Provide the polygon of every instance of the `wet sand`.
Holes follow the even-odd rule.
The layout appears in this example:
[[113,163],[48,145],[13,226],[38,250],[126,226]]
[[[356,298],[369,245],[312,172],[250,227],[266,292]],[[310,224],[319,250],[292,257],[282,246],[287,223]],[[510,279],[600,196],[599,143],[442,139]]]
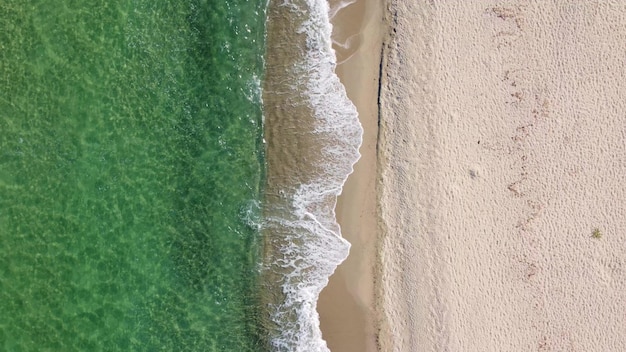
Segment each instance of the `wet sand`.
[[[332,21],[334,26],[333,35],[338,62],[337,73],[345,86],[349,97],[356,106],[364,129],[363,144],[360,150],[361,158],[355,166],[354,172],[345,184],[336,208],[338,221],[341,226],[343,236],[351,243],[350,255],[337,269],[319,298],[318,307],[323,335],[331,351],[368,352],[377,350],[374,299],[374,283],[377,239],[376,182],[376,154],[378,111],[377,103],[379,70],[381,55],[383,24],[382,19],[382,4],[375,0],[359,0],[337,12]],[[331,1],[331,9],[341,2]]]

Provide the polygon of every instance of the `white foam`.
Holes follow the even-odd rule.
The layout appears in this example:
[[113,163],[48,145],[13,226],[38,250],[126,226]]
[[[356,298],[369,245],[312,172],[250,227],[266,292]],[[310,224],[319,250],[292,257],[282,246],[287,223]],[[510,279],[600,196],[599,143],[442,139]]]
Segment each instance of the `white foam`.
[[346,1],[342,1],[330,8],[329,15],[329,19],[333,19],[339,11],[357,2],[355,1],[357,0],[350,0]]
[[[295,13],[305,13],[308,17],[299,31],[306,35],[307,54],[299,66],[307,76],[305,93],[314,112],[317,123],[313,132],[323,146],[322,155],[325,163],[323,169],[310,183],[298,186],[292,190],[282,190],[281,195],[291,200],[291,218],[266,219],[264,226],[289,229],[285,244],[280,250],[282,256],[272,265],[280,268],[279,272],[283,275],[282,290],[286,298],[283,303],[272,307],[272,322],[278,326],[277,332],[270,340],[275,351],[304,352],[329,352],[319,327],[319,318],[316,307],[319,294],[336,268],[348,255],[350,244],[341,237],[340,228],[336,221],[335,212],[336,199],[360,155],[358,150],[362,142],[362,130],[356,109],[347,96],[344,87],[335,73],[336,59],[332,46],[331,34],[332,28],[329,18],[330,9],[326,0],[304,0],[305,6],[286,1],[282,4],[289,7]],[[344,7],[353,2],[346,1],[338,5]],[[339,9],[335,8],[333,14]]]
[[254,72],[251,76],[246,83],[246,85],[242,92],[246,99],[251,102],[255,104],[262,104],[262,88],[261,79]]

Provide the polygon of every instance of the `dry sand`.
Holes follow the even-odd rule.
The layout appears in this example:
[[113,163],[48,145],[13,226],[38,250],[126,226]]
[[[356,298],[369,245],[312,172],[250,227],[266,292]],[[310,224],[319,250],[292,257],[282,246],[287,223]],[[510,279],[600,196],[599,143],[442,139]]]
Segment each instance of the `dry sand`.
[[[394,31],[385,39],[382,88],[380,157],[381,259],[380,311],[383,315],[379,338],[381,351],[626,351],[626,26],[626,1],[459,1],[392,0],[387,15]],[[602,238],[591,236],[597,227]]]
[[[374,301],[374,281],[377,239],[376,190],[376,154],[378,111],[377,103],[379,71],[381,55],[383,26],[382,15],[383,6],[379,0],[358,0],[339,11],[333,19],[333,39],[337,42],[335,49],[340,63],[337,72],[346,88],[348,95],[356,106],[364,129],[363,144],[360,150],[362,156],[344,187],[342,195],[338,200],[336,211],[343,235],[352,244],[349,257],[338,268],[321,294],[318,303],[318,308],[323,336],[332,352],[377,352]],[[335,7],[347,1],[330,1],[331,8]]]

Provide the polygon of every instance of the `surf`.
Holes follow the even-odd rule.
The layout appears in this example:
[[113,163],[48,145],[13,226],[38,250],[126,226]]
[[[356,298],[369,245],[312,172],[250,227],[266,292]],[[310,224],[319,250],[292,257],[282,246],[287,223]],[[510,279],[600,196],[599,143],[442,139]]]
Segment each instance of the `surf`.
[[355,108],[335,72],[337,61],[332,47],[330,15],[331,10],[325,0],[296,0],[270,4],[268,13],[266,66],[263,98],[264,104],[267,169],[267,180],[262,225],[264,242],[263,281],[267,315],[265,323],[272,351],[329,351],[319,328],[319,318],[316,307],[319,294],[336,268],[348,256],[350,245],[341,235],[341,230],[335,215],[336,202],[346,180],[360,156],[359,152],[363,131]]

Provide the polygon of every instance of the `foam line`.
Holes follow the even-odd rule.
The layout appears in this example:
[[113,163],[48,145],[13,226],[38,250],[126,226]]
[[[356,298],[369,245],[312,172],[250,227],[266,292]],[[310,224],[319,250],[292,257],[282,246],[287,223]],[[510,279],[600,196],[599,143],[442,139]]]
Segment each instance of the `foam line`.
[[266,218],[264,226],[288,229],[284,247],[280,249],[282,256],[272,264],[275,271],[283,274],[282,289],[286,301],[272,308],[271,320],[279,327],[277,334],[271,337],[272,350],[295,352],[329,352],[319,327],[319,318],[316,307],[319,294],[336,268],[348,255],[350,244],[342,238],[335,214],[336,199],[360,155],[358,150],[361,145],[363,132],[355,106],[348,98],[344,87],[335,73],[337,63],[335,53],[332,47],[330,16],[355,1],[343,1],[331,11],[326,0],[306,0],[283,3],[296,14],[306,13],[307,18],[299,30],[306,36],[306,54],[299,64],[299,71],[306,73],[306,88],[304,94],[313,110],[316,122],[312,133],[322,146],[323,171],[307,184],[297,185],[291,190],[285,190],[283,196],[291,200],[291,218]]

